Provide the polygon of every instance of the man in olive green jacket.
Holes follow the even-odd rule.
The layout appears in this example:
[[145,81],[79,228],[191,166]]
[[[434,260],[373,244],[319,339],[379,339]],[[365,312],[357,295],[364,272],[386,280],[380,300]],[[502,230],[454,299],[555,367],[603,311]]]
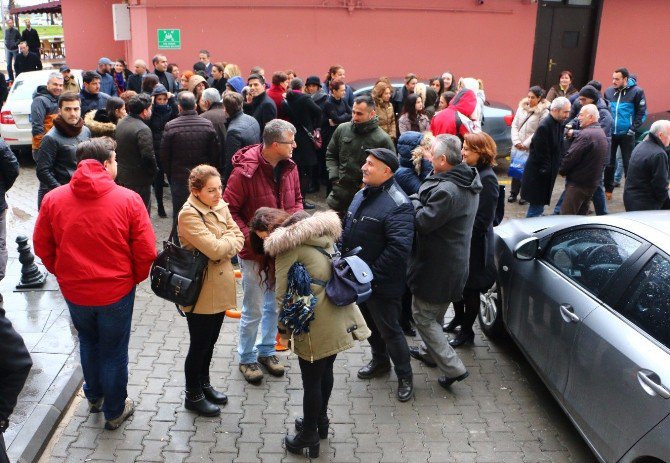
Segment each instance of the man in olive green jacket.
[[352,121],[339,125],[335,131],[327,148],[326,157],[326,162],[330,179],[332,183],[332,190],[327,199],[328,206],[338,212],[341,217],[345,214],[355,194],[362,187],[362,176],[361,167],[365,162],[367,155],[366,150],[373,148],[386,148],[395,152],[395,148],[390,136],[379,127],[375,104],[370,96],[360,96],[355,99],[352,111]]

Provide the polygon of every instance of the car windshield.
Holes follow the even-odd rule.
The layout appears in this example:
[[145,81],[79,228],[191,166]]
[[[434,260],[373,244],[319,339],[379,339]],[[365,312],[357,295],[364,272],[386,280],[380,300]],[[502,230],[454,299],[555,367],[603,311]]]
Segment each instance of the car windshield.
[[12,90],[9,98],[12,100],[27,100],[31,99],[37,87],[34,81],[28,80],[17,80],[12,86]]

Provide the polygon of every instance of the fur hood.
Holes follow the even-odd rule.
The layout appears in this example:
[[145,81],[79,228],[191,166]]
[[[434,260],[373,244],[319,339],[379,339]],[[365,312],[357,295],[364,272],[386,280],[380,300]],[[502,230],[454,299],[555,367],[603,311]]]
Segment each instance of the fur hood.
[[108,136],[113,138],[115,137],[116,125],[111,122],[101,122],[94,119],[97,111],[90,111],[84,115],[84,122],[86,126],[90,129],[92,137],[97,137]]
[[519,108],[524,110],[529,114],[533,113],[542,114],[546,110],[548,110],[550,106],[550,102],[544,98],[534,107],[530,107],[528,97],[526,97],[521,100],[519,104]]
[[336,212],[333,211],[315,212],[311,217],[302,220],[287,227],[280,227],[273,231],[264,241],[264,248],[267,254],[273,257],[288,251],[312,239],[323,237],[328,237],[335,241],[342,235],[342,227],[340,219]]

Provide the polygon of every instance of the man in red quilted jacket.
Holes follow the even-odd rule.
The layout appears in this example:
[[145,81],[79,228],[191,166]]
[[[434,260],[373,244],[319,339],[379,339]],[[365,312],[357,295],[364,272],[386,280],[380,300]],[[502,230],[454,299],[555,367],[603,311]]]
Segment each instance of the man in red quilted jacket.
[[91,413],[104,412],[106,429],[115,430],[134,412],[134,403],[127,395],[128,369],[128,348],[136,285],[147,278],[152,263],[156,256],[155,237],[147,211],[140,196],[135,192],[115,184],[117,169],[115,148],[117,144],[107,136],[81,142],[77,147],[76,154],[78,165],[69,183],[52,190],[44,197],[34,230],[33,238],[35,251],[49,272],[55,275],[68,305],[72,321],[78,332],[81,361],[85,382],[83,387]]
[[[283,376],[284,370],[275,353],[275,341],[278,315],[276,310],[274,291],[268,287],[265,275],[261,276],[259,270],[259,256],[251,249],[249,241],[249,222],[259,207],[281,208],[291,214],[303,208],[303,200],[300,189],[297,166],[291,159],[295,143],[296,128],[286,120],[274,119],[266,124],[263,133],[263,143],[242,148],[232,158],[233,170],[227,184],[223,198],[228,204],[230,212],[245,236],[245,244],[238,256],[242,273],[243,299],[238,350],[240,357],[240,370],[249,383],[261,382],[263,375],[259,363],[264,365],[272,376]],[[256,342],[259,324],[261,328],[261,338]]]

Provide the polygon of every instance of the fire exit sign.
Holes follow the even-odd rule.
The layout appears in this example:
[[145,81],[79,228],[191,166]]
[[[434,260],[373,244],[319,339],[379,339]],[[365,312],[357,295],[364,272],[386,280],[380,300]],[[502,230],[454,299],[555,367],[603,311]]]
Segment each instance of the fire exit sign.
[[157,29],[158,47],[160,49],[181,49],[181,34],[180,29]]

